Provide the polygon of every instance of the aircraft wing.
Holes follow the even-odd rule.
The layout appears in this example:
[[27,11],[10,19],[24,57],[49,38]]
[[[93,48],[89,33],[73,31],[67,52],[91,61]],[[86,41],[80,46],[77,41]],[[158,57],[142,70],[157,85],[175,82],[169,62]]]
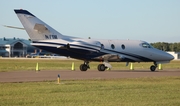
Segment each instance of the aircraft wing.
[[125,58],[123,57],[125,56],[121,56],[117,54],[108,54],[101,56],[93,58],[96,59],[107,61],[120,61]]

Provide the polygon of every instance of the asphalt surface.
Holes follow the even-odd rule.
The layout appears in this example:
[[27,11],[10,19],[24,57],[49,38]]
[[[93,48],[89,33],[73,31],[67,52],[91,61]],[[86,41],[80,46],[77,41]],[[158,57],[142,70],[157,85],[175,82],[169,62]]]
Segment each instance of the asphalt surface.
[[41,71],[37,72],[33,71],[29,71],[13,72],[0,72],[0,82],[25,82],[38,81],[42,81],[57,80],[58,74],[60,75],[61,80],[69,80],[86,79],[110,79],[127,78],[132,78],[149,77],[155,77],[172,76],[180,76],[180,70],[158,70],[154,72],[150,72],[149,70],[135,70],[131,71],[127,70],[122,71],[104,71],[106,72],[92,71],[90,70],[85,72],[77,71],[71,71],[68,70],[64,71]]

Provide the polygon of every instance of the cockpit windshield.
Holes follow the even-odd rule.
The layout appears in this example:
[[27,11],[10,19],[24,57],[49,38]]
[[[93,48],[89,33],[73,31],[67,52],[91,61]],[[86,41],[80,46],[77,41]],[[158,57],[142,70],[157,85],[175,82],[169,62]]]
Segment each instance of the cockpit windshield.
[[154,48],[148,43],[142,43],[142,47],[145,48]]

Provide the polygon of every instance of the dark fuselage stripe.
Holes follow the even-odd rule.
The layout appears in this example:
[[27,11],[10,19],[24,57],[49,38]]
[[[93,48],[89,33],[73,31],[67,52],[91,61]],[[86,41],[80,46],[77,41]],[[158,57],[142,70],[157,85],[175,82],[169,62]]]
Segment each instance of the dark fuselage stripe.
[[[116,53],[125,55],[133,57],[141,60],[152,61],[154,61],[150,59],[145,57],[133,54],[129,54],[117,51],[107,49],[103,49],[107,51]],[[40,43],[44,44],[42,43],[46,44],[50,44],[61,45],[66,45],[64,44],[59,43],[47,42],[32,42],[35,43]],[[94,50],[97,51],[98,51],[100,50],[89,47],[79,45],[71,44],[70,45],[74,46],[81,47]],[[108,54],[110,53],[106,53],[104,54]],[[96,48],[98,47],[96,46],[95,46]],[[102,51],[101,53],[103,53]],[[92,44],[92,46],[93,46],[93,45]]]

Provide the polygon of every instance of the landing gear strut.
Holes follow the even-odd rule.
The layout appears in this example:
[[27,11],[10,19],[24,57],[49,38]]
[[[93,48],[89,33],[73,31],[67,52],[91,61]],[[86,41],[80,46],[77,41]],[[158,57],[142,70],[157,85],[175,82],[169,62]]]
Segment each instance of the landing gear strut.
[[156,62],[153,63],[155,64],[151,66],[150,69],[153,73],[156,69],[157,67],[157,66]]
[[89,66],[89,62],[87,61],[85,61],[83,65],[82,63],[80,66],[80,70],[83,71],[87,71],[87,69],[91,68]]

